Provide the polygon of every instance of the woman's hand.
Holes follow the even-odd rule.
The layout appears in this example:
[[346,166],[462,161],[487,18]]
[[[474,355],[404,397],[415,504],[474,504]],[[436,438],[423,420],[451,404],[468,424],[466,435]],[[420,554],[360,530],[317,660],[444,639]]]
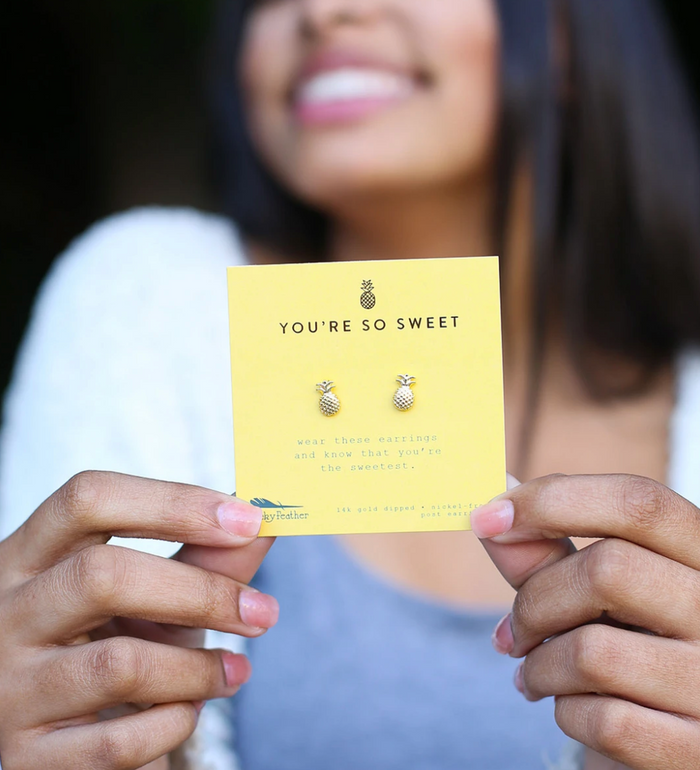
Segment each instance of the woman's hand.
[[[277,621],[277,601],[246,587],[273,541],[255,539],[260,527],[260,511],[232,497],[200,488],[106,473],[89,472],[76,476],[38,508],[28,521],[0,545],[0,752],[4,770],[125,770],[141,767],[174,749],[193,732],[203,700],[231,696],[250,675],[249,663],[243,655],[199,649],[205,628],[257,638]],[[152,538],[187,543],[173,560],[164,559],[106,543],[113,536]],[[106,711],[116,707],[122,715],[104,721]]]
[[[512,613],[498,625],[493,643],[500,652],[525,658],[516,676],[516,685],[531,701],[554,695],[556,720],[564,732],[603,755],[636,770],[696,770],[700,765],[700,510],[659,483],[641,477],[614,475],[606,476],[551,476],[519,486],[476,511],[471,523],[499,570],[518,592]],[[568,536],[603,538],[577,553]]]

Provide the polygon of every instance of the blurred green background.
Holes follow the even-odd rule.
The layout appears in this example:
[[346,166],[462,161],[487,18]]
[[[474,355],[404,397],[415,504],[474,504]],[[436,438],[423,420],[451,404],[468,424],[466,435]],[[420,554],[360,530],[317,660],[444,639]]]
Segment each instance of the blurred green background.
[[[212,156],[204,97],[204,60],[212,0],[52,0],[27,0],[4,4],[0,60],[4,77],[0,131],[0,363],[0,389],[4,388],[35,291],[55,255],[92,222],[113,212],[144,204],[185,205],[216,209]],[[693,4],[683,0],[668,0],[666,5],[697,92],[700,85],[700,56],[695,39]]]

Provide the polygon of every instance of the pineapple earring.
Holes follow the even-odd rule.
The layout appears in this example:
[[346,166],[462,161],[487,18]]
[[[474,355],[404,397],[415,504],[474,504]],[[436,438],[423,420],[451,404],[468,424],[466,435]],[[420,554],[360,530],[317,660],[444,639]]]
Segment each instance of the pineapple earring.
[[332,381],[324,381],[316,385],[317,392],[323,393],[319,402],[319,407],[322,414],[328,417],[332,417],[338,413],[340,409],[340,401],[336,394],[331,392],[335,386]]
[[408,411],[414,406],[415,397],[411,387],[416,382],[415,378],[407,374],[404,375],[399,375],[396,381],[400,383],[401,387],[397,389],[393,399],[394,406],[400,411]]

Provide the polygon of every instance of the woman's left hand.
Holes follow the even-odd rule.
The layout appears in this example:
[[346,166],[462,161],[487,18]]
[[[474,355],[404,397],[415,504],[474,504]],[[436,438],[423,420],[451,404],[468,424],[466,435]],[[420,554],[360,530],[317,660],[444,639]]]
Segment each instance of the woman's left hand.
[[[697,770],[700,766],[700,510],[661,484],[645,478],[621,475],[599,476],[550,476],[518,486],[472,514],[472,526],[502,574],[518,591],[512,613],[500,623],[494,635],[494,645],[502,653],[525,658],[516,676],[516,685],[530,701],[554,695],[556,720],[565,733],[603,755],[637,770]],[[604,538],[578,552],[568,538],[572,537]]]

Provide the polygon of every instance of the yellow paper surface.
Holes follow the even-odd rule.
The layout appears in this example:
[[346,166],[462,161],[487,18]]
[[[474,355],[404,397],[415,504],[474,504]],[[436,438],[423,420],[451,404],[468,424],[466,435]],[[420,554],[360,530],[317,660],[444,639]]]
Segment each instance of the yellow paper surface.
[[[233,267],[228,270],[237,495],[264,508],[263,535],[288,535],[453,530],[469,528],[469,512],[506,489],[499,281],[497,257],[485,257]],[[333,418],[321,414],[316,384],[331,379],[342,408]],[[404,413],[393,405],[399,373],[414,376],[414,406]],[[362,288],[363,281],[371,281],[373,300]]]

